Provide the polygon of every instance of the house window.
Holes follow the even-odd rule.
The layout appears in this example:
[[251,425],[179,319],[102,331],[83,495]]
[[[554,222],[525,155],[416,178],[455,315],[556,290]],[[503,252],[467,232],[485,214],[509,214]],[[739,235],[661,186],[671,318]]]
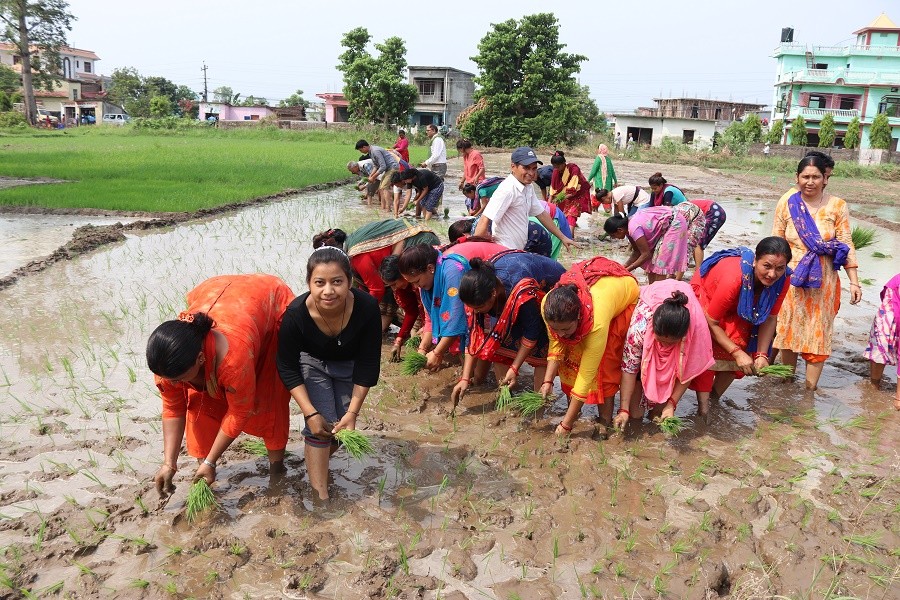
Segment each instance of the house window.
[[815,94],[810,94],[808,104],[807,106],[810,108],[826,108],[827,104],[827,100],[825,95]]
[[826,63],[816,63],[814,66],[815,69],[822,70],[827,70],[828,68],[828,64]]
[[88,61],[85,61],[84,66],[84,72],[87,73],[91,73],[92,71],[92,63]]
[[77,88],[74,88],[71,90],[72,94],[72,100],[78,100],[79,94],[79,92]]
[[685,144],[692,144],[694,140],[695,130],[683,130],[682,143]]
[[76,60],[76,68],[80,68],[80,61],[78,60]]
[[695,119],[699,118],[699,106],[695,105],[691,107],[691,118]]
[[715,110],[715,118],[716,120],[720,120],[722,116],[722,108],[720,107],[716,107]]
[[420,95],[427,96],[431,96],[435,95],[436,89],[435,81],[431,80],[417,80],[418,89]]
[[856,108],[856,97],[842,97],[840,100],[840,106],[839,104],[840,109],[845,110],[852,110]]
[[900,96],[884,96],[879,104],[878,111],[879,114],[885,113],[890,117],[900,117]]
[[18,55],[13,55],[12,60],[13,58],[13,65],[16,65],[21,63],[21,57]]

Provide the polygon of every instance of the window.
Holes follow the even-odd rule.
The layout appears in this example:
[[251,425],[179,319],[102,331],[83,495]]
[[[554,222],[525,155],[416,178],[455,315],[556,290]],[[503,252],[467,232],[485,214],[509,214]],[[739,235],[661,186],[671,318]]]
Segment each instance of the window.
[[840,102],[839,108],[843,110],[852,110],[856,108],[856,97],[841,97]]
[[694,140],[695,130],[683,130],[682,143],[685,144],[692,144]]
[[13,65],[16,65],[21,63],[21,57],[18,55],[13,55]]
[[691,118],[695,119],[699,118],[699,106],[695,105],[691,107]]
[[722,108],[720,107],[716,107],[715,110],[715,119],[719,121],[722,117]]
[[87,73],[91,73],[92,71],[92,63],[88,61],[85,61],[84,66],[84,72]]
[[425,96],[431,96],[435,95],[436,88],[435,81],[431,80],[417,80],[419,94]]
[[807,106],[810,108],[826,108],[827,104],[827,100],[825,95],[817,94],[810,94],[808,104]]
[[76,60],[76,68],[80,68],[80,61],[78,60]]
[[879,104],[878,111],[879,114],[885,113],[890,117],[900,117],[900,96],[884,96]]
[[828,64],[826,63],[817,63],[814,65],[814,69],[823,70],[827,70],[828,68]]
[[79,92],[77,88],[73,88],[71,91],[72,95],[72,100],[78,100],[79,94]]

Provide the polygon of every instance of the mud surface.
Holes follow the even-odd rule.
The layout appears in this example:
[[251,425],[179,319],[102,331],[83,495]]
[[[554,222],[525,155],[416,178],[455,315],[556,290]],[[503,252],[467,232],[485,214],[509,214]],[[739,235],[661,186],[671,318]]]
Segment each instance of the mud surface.
[[[869,386],[860,354],[883,279],[868,285],[861,307],[841,310],[834,356],[826,365],[820,392],[808,393],[794,382],[752,378],[736,382],[704,422],[696,418],[695,398],[689,393],[677,411],[693,423],[680,437],[667,439],[650,423],[634,425],[625,436],[598,440],[587,412],[566,442],[552,435],[565,403],[560,400],[529,421],[494,409],[496,393],[489,385],[472,390],[452,416],[447,395],[458,374],[453,366],[428,376],[402,377],[397,366],[387,363],[360,416],[359,426],[372,436],[377,452],[360,463],[339,452],[332,461],[332,499],[326,506],[314,501],[304,473],[299,413],[293,416],[286,477],[270,481],[267,464],[236,441],[222,459],[214,489],[221,508],[190,524],[184,518],[184,503],[193,467],[184,455],[174,497],[161,505],[149,483],[161,460],[160,404],[142,356],[149,331],[184,308],[184,293],[203,279],[221,273],[270,272],[283,278],[300,293],[311,233],[332,226],[351,228],[379,216],[345,188],[304,194],[151,231],[117,227],[124,239],[50,265],[0,292],[0,407],[0,596],[96,598],[522,598],[895,598],[898,581],[900,416],[891,409],[891,393]],[[777,194],[698,174],[684,188],[725,202],[730,217],[713,248],[758,239]],[[595,219],[585,217],[578,235],[584,247],[574,258],[598,252],[619,258],[625,246],[598,240]],[[653,166],[618,166],[623,180],[643,182]],[[892,270],[862,256],[861,278]],[[451,216],[462,212],[462,197],[454,193],[444,197]],[[490,156],[488,172],[499,172],[504,160]],[[681,182],[670,165],[662,171],[674,182]]]

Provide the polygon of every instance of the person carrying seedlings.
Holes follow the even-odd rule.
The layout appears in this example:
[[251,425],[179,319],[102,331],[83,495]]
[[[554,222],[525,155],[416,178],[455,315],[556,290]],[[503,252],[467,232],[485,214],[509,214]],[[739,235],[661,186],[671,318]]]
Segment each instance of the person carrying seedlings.
[[425,169],[411,169],[401,172],[395,173],[392,180],[394,185],[411,185],[417,193],[413,200],[416,207],[416,218],[424,216],[425,221],[429,221],[437,210],[442,198],[444,190],[444,181],[432,171]]
[[234,439],[244,432],[264,439],[270,463],[270,475],[284,473],[283,460],[289,432],[289,395],[278,377],[276,366],[278,331],[284,311],[295,295],[283,281],[268,274],[220,276],[205,280],[187,294],[187,308],[176,319],[164,322],[155,329],[147,341],[146,359],[162,398],[163,462],[154,478],[157,490],[164,497],[174,491],[173,479],[177,469],[182,440],[186,440],[187,452],[199,462],[192,480],[204,479],[209,485],[215,481],[217,461]]
[[542,315],[547,326],[549,337],[548,367],[539,391],[546,399],[552,392],[554,378],[559,374],[563,391],[569,398],[569,408],[556,429],[556,435],[565,435],[571,432],[584,403],[600,405],[601,437],[606,437],[606,430],[611,423],[614,397],[619,388],[621,376],[619,368],[626,331],[639,294],[638,282],[625,268],[611,260],[599,256],[576,264],[561,276],[556,286],[542,300]]
[[659,171],[649,177],[649,183],[652,193],[651,206],[657,207],[662,206],[675,206],[688,201],[682,190],[673,184],[669,184]]
[[684,208],[663,206],[643,208],[630,217],[622,213],[611,216],[604,222],[604,229],[607,234],[616,239],[628,238],[632,251],[630,256],[623,265],[631,272],[640,267],[646,271],[650,284],[670,277],[677,277],[686,270],[689,256],[700,239],[705,226],[705,218],[699,208],[692,204],[686,203]]
[[[448,352],[456,354],[465,348],[467,327],[464,305],[459,297],[459,287],[462,276],[470,269],[469,261],[475,258],[486,259],[508,249],[482,238],[471,239],[464,237],[457,243],[452,243],[440,250],[426,245],[417,245],[406,249],[401,253],[398,265],[401,275],[410,283],[418,288],[424,309],[428,313],[431,325],[431,339],[423,338],[418,351],[427,356],[427,368],[434,370],[440,366],[443,356]],[[429,343],[435,346],[428,350]]]
[[350,287],[351,277],[350,260],[342,250],[327,245],[312,251],[307,263],[307,283],[309,291],[297,297],[285,310],[279,333],[277,360],[278,374],[304,416],[305,461],[311,485],[321,499],[329,498],[328,483],[329,458],[339,447],[333,435],[344,429],[356,429],[356,421],[370,388],[376,385],[380,376],[381,336],[378,304],[371,295]]
[[788,282],[791,272],[787,265],[792,257],[790,246],[783,238],[773,236],[762,239],[754,251],[745,247],[723,250],[715,253],[701,263],[690,282],[691,286],[703,309],[711,333],[714,364],[711,369],[714,375],[712,394],[713,399],[721,397],[735,378],[753,374],[769,364],[769,354],[780,310],[788,291]]
[[526,362],[534,368],[534,390],[540,389],[546,371],[549,342],[545,325],[540,315],[540,303],[547,291],[557,283],[566,269],[553,259],[526,252],[507,250],[486,260],[475,258],[470,261],[470,270],[462,277],[459,288],[459,296],[465,306],[468,329],[468,338],[462,375],[450,395],[455,407],[473,380],[477,383],[484,380],[488,368],[492,363],[499,384],[514,387],[521,365]]
[[471,141],[464,138],[458,141],[456,145],[457,151],[462,155],[463,161],[463,176],[460,180],[459,185],[459,189],[461,192],[466,184],[476,186],[485,180],[486,175],[484,161],[481,153],[474,149]]
[[840,306],[841,292],[839,269],[844,268],[850,282],[850,302],[855,305],[861,301],[862,292],[858,279],[856,254],[852,241],[848,207],[845,201],[825,192],[827,161],[815,155],[800,160],[796,171],[798,191],[787,199],[782,198],[776,205],[772,235],[785,238],[791,247],[792,259],[789,265],[793,270],[790,287],[778,321],[774,346],[781,350],[783,363],[794,368],[800,355],[806,362],[806,388],[812,390],[816,389],[824,364],[831,352],[834,321]]
[[617,179],[611,158],[607,155],[609,154],[608,148],[604,143],[598,146],[597,156],[594,162],[587,179],[594,186],[596,198],[596,203],[592,208],[596,208],[601,204],[603,204],[605,212],[609,213],[611,208],[610,203],[606,203],[602,202],[601,189],[610,192],[616,187]]
[[438,245],[440,241],[436,234],[426,226],[401,219],[387,219],[365,224],[348,235],[341,229],[330,229],[313,236],[312,244],[314,249],[324,246],[330,246],[343,249],[349,255],[353,276],[352,285],[369,293],[378,301],[381,312],[382,331],[386,331],[398,312],[398,306],[392,291],[386,288],[380,274],[380,267],[385,258],[392,255],[399,255],[404,248],[418,244]]
[[549,194],[551,201],[557,203],[564,213],[572,231],[576,229],[577,220],[581,213],[591,214],[592,210],[590,194],[590,185],[577,164],[567,162],[563,152],[557,149],[552,156],[550,161],[554,170],[552,176]]
[[[898,364],[898,346],[900,346],[900,274],[897,274],[886,283],[881,293],[881,304],[874,319],[867,347],[863,355],[870,361],[870,380],[874,386],[880,387],[885,365],[893,365]],[[897,391],[894,401],[894,408],[900,411],[900,377],[898,377]],[[900,366],[898,366],[898,376],[900,376]]]
[[[713,377],[706,373],[714,363],[710,331],[702,308],[688,283],[667,279],[642,288],[628,328],[621,360],[621,406],[614,420],[615,427],[623,429],[631,416],[636,419],[643,417],[643,411],[639,412],[639,405],[645,403],[652,417],[666,418],[673,416],[678,403],[687,389],[693,389],[698,395],[699,414],[706,416]],[[638,381],[638,373],[643,388],[644,403],[640,400]]]

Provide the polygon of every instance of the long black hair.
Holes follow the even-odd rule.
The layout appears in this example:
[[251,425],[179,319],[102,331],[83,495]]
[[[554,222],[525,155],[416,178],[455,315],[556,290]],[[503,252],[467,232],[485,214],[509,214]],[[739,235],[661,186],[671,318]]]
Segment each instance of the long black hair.
[[405,248],[400,255],[398,265],[400,273],[405,276],[414,276],[427,270],[429,265],[434,266],[436,265],[439,254],[438,250],[427,244],[416,244]]
[[347,238],[347,234],[342,229],[330,229],[313,236],[312,241],[313,248],[316,249],[323,246],[330,246],[340,248],[342,248]]
[[470,270],[462,276],[459,287],[459,297],[462,302],[471,306],[481,306],[489,300],[499,281],[496,275],[496,270],[492,262],[479,258],[475,258],[470,261]]
[[784,238],[776,236],[769,236],[761,240],[757,245],[755,251],[755,257],[757,260],[766,255],[784,256],[786,261],[790,262],[792,258],[792,252],[789,244]]
[[306,267],[307,275],[306,280],[308,285],[310,283],[314,269],[321,264],[334,263],[338,264],[348,279],[348,283],[352,278],[350,261],[346,253],[338,248],[330,246],[322,246],[310,254]]
[[687,295],[680,291],[674,291],[671,297],[666,299],[656,309],[653,314],[653,331],[658,336],[680,339],[686,335],[690,326],[690,314],[687,307],[688,299]]
[[205,338],[215,324],[214,320],[205,313],[198,312],[186,316],[182,319],[165,321],[156,328],[149,337],[146,350],[147,365],[151,372],[163,378],[171,379],[185,374],[195,363],[202,350]]
[[581,302],[577,288],[574,284],[568,284],[555,287],[548,292],[545,298],[543,308],[543,314],[545,321],[562,322],[570,322],[578,319],[581,312]]

